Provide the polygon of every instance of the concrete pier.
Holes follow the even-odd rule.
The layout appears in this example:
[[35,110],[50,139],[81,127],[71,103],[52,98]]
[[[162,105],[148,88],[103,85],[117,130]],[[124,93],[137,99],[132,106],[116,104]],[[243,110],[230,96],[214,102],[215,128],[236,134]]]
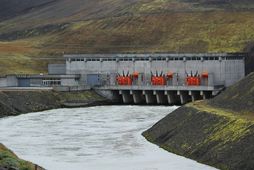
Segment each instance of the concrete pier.
[[135,91],[131,90],[130,93],[133,97],[134,104],[144,104],[146,101],[145,97],[142,92],[143,91]]
[[180,97],[181,104],[185,104],[191,101],[191,96],[190,96],[188,91],[177,91],[177,95],[181,96]]
[[202,98],[199,91],[189,91],[189,95],[191,96],[192,102],[196,101],[197,100],[201,100]]
[[171,91],[165,91],[165,95],[167,96],[168,102],[169,105],[173,105],[180,104],[180,101],[178,95],[177,97],[177,92]]
[[143,91],[144,96],[145,94],[146,103],[149,104],[157,104],[156,96],[154,95],[153,91]]
[[154,93],[153,91],[154,95],[156,95],[157,104],[167,104],[168,103],[167,98],[167,96],[166,96],[164,91],[154,91]]
[[124,104],[129,104],[133,103],[133,97],[131,96],[130,91],[121,90],[120,89],[119,94],[122,95],[122,99]]

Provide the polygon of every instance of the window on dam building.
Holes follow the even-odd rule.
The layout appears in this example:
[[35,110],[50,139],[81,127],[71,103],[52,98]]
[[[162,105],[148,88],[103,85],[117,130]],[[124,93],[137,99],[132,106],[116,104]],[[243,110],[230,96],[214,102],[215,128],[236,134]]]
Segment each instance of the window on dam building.
[[46,79],[42,80],[43,87],[44,86],[49,86],[47,87],[56,86],[60,86],[61,84],[61,79],[57,79],[59,78],[55,79],[51,78],[53,79]]

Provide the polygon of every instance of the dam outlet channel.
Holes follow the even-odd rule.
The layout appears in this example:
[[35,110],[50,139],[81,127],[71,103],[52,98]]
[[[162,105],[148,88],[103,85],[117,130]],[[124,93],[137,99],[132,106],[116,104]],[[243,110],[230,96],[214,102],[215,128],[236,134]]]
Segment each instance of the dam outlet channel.
[[174,106],[169,107],[163,106],[101,106],[97,107],[68,109],[60,109],[34,113],[0,119],[0,128],[1,130],[0,141],[12,150],[23,159],[31,161],[49,170],[173,170],[177,169],[186,170],[214,170],[214,168],[201,164],[189,159],[172,154],[148,142],[141,134],[143,132],[169,113],[178,108]]

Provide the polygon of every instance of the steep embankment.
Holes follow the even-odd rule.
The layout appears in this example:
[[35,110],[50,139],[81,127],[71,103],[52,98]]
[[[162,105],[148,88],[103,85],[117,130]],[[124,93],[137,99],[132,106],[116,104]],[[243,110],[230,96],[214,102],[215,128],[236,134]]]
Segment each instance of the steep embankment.
[[4,0],[0,5],[0,57],[1,63],[0,74],[15,73],[35,73],[46,72],[47,63],[61,62],[63,52],[68,53],[106,53],[129,52],[241,52],[253,46],[254,36],[254,2],[250,0],[239,1],[235,0],[144,0],[48,0],[44,1],[40,0],[25,0],[21,3],[17,0]]
[[94,92],[90,91],[80,92],[62,92],[42,91],[7,91],[3,92],[0,92],[0,117],[11,116],[30,112],[34,112],[65,107],[70,106],[73,104],[80,104],[76,106],[90,106],[109,103],[110,102],[98,95]]
[[167,116],[156,124],[150,129],[142,134],[150,141],[169,151],[198,161],[222,169],[229,170],[252,170],[254,167],[254,115],[254,104],[253,106],[254,98],[254,72],[237,84],[229,88],[217,97],[209,101],[195,102],[182,107]]

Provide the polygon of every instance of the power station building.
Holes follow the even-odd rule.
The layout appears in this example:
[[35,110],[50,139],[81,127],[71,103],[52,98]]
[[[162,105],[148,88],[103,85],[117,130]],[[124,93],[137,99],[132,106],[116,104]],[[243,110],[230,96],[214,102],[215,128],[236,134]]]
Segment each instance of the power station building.
[[245,58],[246,54],[238,53],[203,53],[198,54],[90,54],[64,55],[66,62],[66,75],[80,75],[80,84],[95,87],[103,94],[113,99],[121,100],[125,103],[157,103],[161,104],[166,103],[172,104],[179,103],[184,103],[204,98],[208,98],[218,94],[222,89],[235,83],[245,77]]
[[102,83],[98,77],[107,75],[114,79],[112,80],[110,85],[114,85],[115,76],[119,74],[130,74],[137,72],[143,77],[143,82],[139,85],[149,85],[152,74],[164,74],[172,73],[174,78],[177,80],[172,85],[179,85],[177,86],[185,85],[187,75],[195,74],[200,75],[204,73],[209,73],[209,79],[208,84],[211,86],[222,86],[227,87],[242,79],[245,75],[245,64],[244,60],[245,54],[214,53],[216,54],[106,54],[108,55],[97,54],[65,55],[66,63],[66,74],[72,75],[77,74],[84,78],[82,83],[89,84],[98,84]]

